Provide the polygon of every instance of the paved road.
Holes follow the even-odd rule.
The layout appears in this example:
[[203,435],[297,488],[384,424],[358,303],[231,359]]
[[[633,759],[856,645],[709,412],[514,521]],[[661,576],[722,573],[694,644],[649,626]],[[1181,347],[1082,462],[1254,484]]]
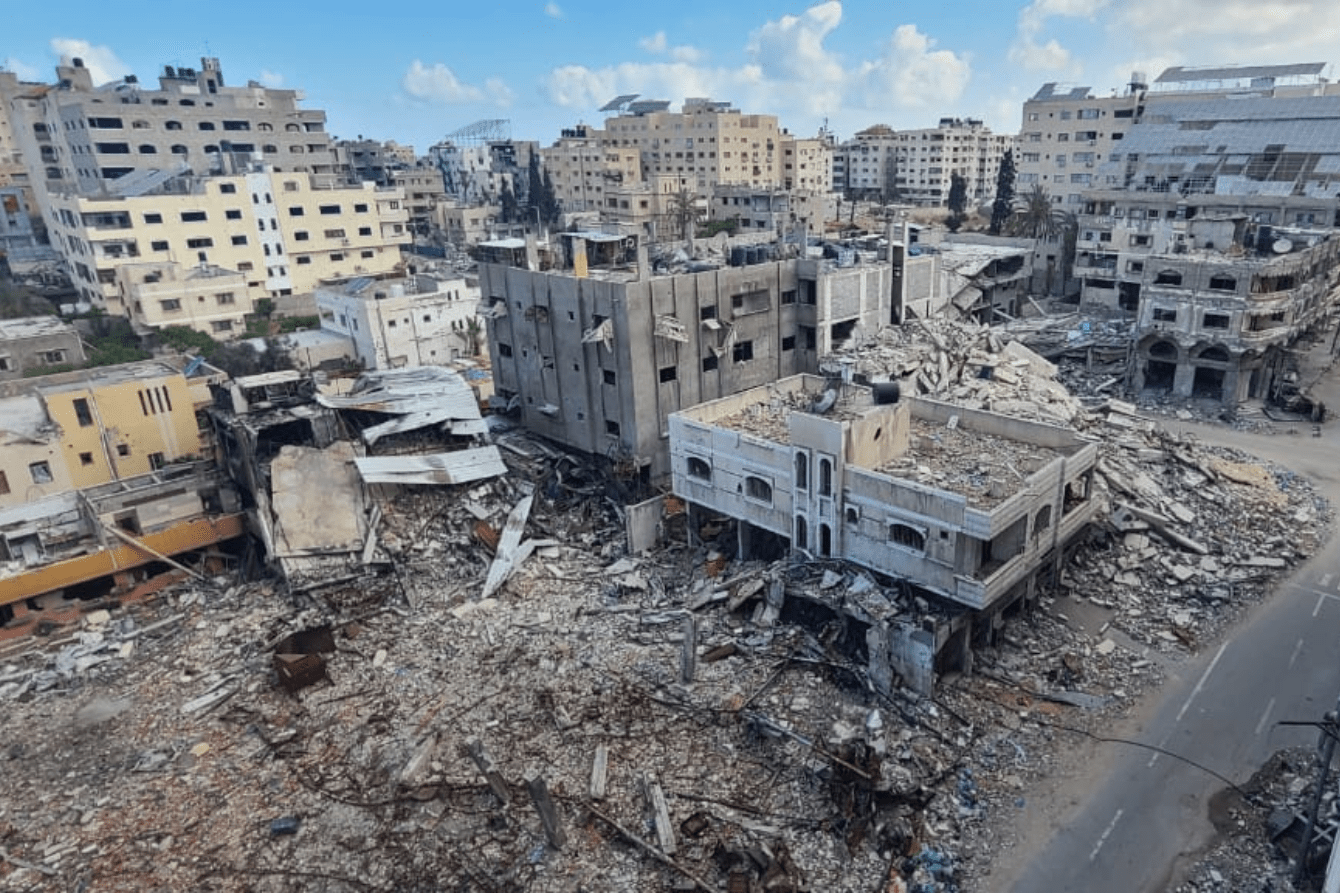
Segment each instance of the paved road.
[[[1136,728],[1114,730],[1114,734],[1157,745],[1190,758],[1238,782],[1245,781],[1271,753],[1283,747],[1315,742],[1315,731],[1273,726],[1279,719],[1319,719],[1340,693],[1340,658],[1334,644],[1340,640],[1340,540],[1333,539],[1221,640],[1181,665],[1148,706]],[[1140,748],[1104,743],[1090,765],[1107,772],[1104,779],[1075,778],[1061,787],[1058,802],[1071,804],[1052,815],[1050,840],[991,880],[991,890],[1104,893],[1153,893],[1167,889],[1180,862],[1210,841],[1213,831],[1208,819],[1208,799],[1225,785],[1214,777],[1183,762]],[[1300,435],[1253,435],[1215,427],[1179,424],[1168,427],[1192,430],[1206,442],[1235,446],[1276,461],[1312,478],[1334,504],[1340,505],[1340,425],[1330,423],[1319,438],[1310,436],[1311,425],[1299,425]]]

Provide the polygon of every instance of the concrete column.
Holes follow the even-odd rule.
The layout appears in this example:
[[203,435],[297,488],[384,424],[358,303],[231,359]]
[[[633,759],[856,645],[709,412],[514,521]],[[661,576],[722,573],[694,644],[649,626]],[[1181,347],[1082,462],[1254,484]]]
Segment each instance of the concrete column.
[[1193,392],[1195,368],[1191,362],[1183,360],[1178,362],[1175,374],[1173,392],[1176,397],[1190,398]]

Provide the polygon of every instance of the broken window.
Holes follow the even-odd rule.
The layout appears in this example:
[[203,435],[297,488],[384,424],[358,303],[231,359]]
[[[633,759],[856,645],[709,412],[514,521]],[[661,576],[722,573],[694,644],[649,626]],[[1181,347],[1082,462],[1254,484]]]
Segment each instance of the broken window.
[[605,420],[605,426],[607,434],[618,437],[620,433],[620,426],[616,421],[610,420]]
[[786,336],[782,339],[781,346],[782,352],[794,350],[796,344],[796,340],[795,336]]
[[1236,291],[1237,287],[1236,278],[1226,275],[1217,275],[1211,277],[1209,283],[1209,288],[1213,290],[1227,291],[1231,292]]
[[51,483],[53,479],[49,463],[45,461],[40,461],[29,464],[29,469],[31,477],[34,483],[39,484]]
[[94,464],[93,456],[91,452],[80,452],[79,457],[81,466],[90,466]]
[[663,384],[677,380],[677,367],[672,366],[659,369],[659,381]]
[[1156,308],[1153,309],[1153,320],[1156,322],[1176,322],[1177,316],[1177,310],[1172,308]]
[[809,459],[808,454],[801,452],[795,455],[795,459],[794,480],[796,489],[801,490],[808,490],[808,479]]
[[925,552],[925,536],[923,532],[906,524],[899,522],[889,524],[888,538],[891,543],[911,549]]
[[1205,313],[1203,319],[1203,328],[1228,329],[1230,318],[1227,314]]
[[820,459],[819,468],[819,482],[818,487],[819,495],[824,496],[832,496],[832,461],[826,457]]
[[1174,270],[1162,270],[1156,275],[1155,284],[1164,285],[1181,285],[1183,280],[1182,274],[1178,271]]
[[699,457],[691,456],[687,460],[687,472],[690,477],[706,481],[711,481],[711,466],[707,461]]
[[617,376],[615,370],[603,369],[602,372],[602,379],[604,384],[609,385],[617,385]]
[[737,341],[733,348],[732,355],[733,362],[740,363],[749,361],[754,358],[754,354],[752,341]]
[[1051,521],[1051,506],[1044,506],[1036,513],[1034,521],[1034,536],[1040,536],[1046,532],[1050,527]]
[[744,483],[745,495],[752,499],[771,503],[772,499],[772,486],[769,482],[758,476],[746,476]]
[[718,367],[718,359],[715,353],[707,356],[703,357],[701,366],[703,372],[715,371]]
[[88,427],[93,425],[93,420],[89,404],[87,398],[76,398],[73,402],[74,409],[78,422],[81,427]]
[[11,492],[9,484],[8,485],[7,474],[2,470],[0,470],[0,495],[6,495]]

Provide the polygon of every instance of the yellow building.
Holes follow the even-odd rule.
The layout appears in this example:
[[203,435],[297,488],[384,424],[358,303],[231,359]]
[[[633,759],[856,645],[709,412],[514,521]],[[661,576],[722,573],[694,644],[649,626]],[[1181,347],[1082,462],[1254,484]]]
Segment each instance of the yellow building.
[[[149,327],[177,322],[149,312],[142,299],[138,314],[124,282],[118,282],[118,267],[131,264],[175,265],[179,271],[171,279],[185,283],[190,267],[213,267],[242,274],[246,287],[233,296],[232,313],[213,313],[203,322],[223,337],[242,328],[242,319],[256,299],[314,292],[322,281],[363,275],[374,276],[393,272],[401,260],[400,247],[410,241],[403,190],[366,183],[356,186],[330,186],[309,175],[262,168],[245,173],[199,177],[190,174],[147,176],[139,186],[125,188],[139,194],[94,199],[70,194],[54,195],[51,240],[65,258],[73,282],[85,302]],[[213,325],[231,319],[232,329]],[[155,295],[154,301],[174,299]]]
[[0,508],[73,489],[80,489],[143,474],[184,458],[204,455],[208,443],[196,420],[196,398],[183,372],[167,362],[152,360],[10,382],[0,385],[0,425],[4,446],[0,450],[0,472],[8,492],[0,492]]

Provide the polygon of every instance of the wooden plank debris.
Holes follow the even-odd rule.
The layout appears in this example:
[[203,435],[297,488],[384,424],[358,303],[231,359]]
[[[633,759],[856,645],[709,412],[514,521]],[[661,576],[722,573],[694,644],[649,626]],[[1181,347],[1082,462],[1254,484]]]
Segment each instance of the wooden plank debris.
[[589,793],[592,800],[601,800],[605,797],[608,766],[608,746],[604,744],[597,744],[593,761]]
[[542,776],[532,774],[526,778],[526,786],[536,810],[540,817],[547,841],[553,849],[560,850],[567,842],[566,835],[561,824],[561,817]]
[[697,644],[697,625],[695,615],[689,614],[684,618],[683,627],[683,641],[681,653],[680,668],[681,681],[687,684],[693,682],[696,670]]
[[500,774],[480,739],[472,737],[466,741],[467,752],[494,794],[505,807],[510,801],[510,791],[507,784]]

